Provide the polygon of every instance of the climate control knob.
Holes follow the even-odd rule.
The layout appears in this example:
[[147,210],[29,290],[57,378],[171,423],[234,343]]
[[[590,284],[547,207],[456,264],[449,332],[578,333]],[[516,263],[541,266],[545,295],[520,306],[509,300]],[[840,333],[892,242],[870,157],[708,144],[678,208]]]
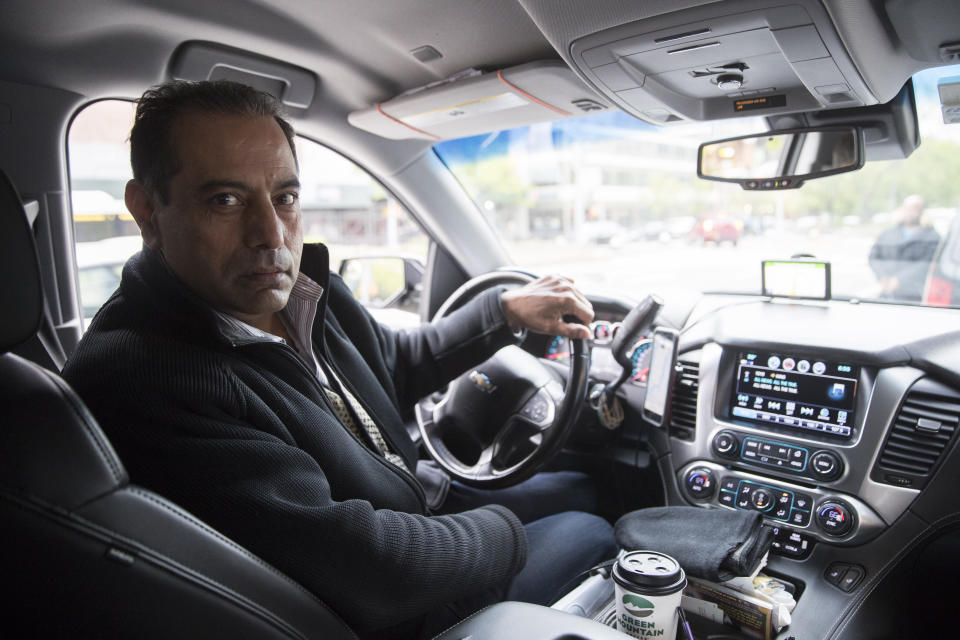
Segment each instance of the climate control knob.
[[818,505],[816,509],[816,519],[818,524],[823,531],[829,535],[834,536],[842,536],[848,533],[853,527],[855,523],[854,509],[844,502],[837,499],[830,498]]
[[710,469],[703,467],[696,467],[687,472],[685,479],[685,489],[689,497],[698,501],[704,501],[712,498],[716,490],[716,480],[713,473]]
[[740,446],[740,442],[738,436],[732,431],[725,430],[716,434],[713,439],[712,444],[713,451],[719,456],[727,458],[737,458]]

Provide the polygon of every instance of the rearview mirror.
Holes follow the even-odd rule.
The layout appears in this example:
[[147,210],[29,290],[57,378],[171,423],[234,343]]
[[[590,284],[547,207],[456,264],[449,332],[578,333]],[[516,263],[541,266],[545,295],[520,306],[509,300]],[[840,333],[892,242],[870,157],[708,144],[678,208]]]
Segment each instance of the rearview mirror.
[[864,144],[861,132],[856,127],[820,127],[769,132],[704,143],[699,146],[698,176],[704,179],[739,183],[744,189],[755,190],[789,189],[799,187],[806,180],[862,169],[864,161]]

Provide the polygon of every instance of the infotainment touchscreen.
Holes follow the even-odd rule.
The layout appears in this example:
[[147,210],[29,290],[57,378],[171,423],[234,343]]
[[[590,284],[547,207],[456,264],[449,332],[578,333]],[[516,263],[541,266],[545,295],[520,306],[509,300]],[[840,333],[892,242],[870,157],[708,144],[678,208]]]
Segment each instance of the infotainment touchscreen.
[[737,368],[731,407],[732,417],[759,423],[845,437],[852,435],[859,368],[849,364],[784,353],[760,352],[740,352],[737,357]]

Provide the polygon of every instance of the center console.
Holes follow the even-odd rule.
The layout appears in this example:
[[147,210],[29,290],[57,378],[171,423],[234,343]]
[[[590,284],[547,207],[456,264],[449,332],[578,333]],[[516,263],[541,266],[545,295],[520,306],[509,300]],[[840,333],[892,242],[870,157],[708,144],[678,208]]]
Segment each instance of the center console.
[[899,402],[907,388],[919,377],[917,370],[901,367],[878,369],[835,355],[802,350],[722,346],[711,342],[698,351],[699,365],[696,426],[692,440],[671,439],[673,466],[682,497],[693,505],[758,511],[781,533],[776,551],[791,558],[805,558],[815,542],[854,546],[873,538],[900,515],[919,492],[914,489],[875,483],[869,474]]

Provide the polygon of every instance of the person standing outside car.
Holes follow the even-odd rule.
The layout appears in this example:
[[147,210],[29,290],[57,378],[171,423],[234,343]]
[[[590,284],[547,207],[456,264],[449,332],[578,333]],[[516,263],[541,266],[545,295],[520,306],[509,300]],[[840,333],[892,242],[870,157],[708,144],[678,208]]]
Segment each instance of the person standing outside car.
[[434,516],[415,473],[418,455],[401,418],[402,409],[518,338],[517,330],[528,329],[583,339],[593,315],[589,302],[565,278],[545,277],[515,291],[489,290],[443,320],[408,332],[395,332],[376,323],[329,267],[325,246],[303,244],[297,159],[292,129],[273,97],[234,82],[160,84],[141,97],[130,138],[134,179],[127,184],[125,200],[141,231],[145,247],[126,264],[119,288],[98,313],[63,371],[107,433],[134,481],[174,501],[297,580],[324,601],[364,637],[427,637],[487,604],[506,598],[546,604],[561,584],[615,553],[612,527],[599,517],[570,510],[572,503],[554,495],[551,514],[524,525],[511,510],[485,497],[462,512]]
[[922,298],[927,275],[940,241],[940,235],[924,221],[924,199],[917,194],[906,197],[898,213],[900,219],[897,225],[882,232],[877,238],[870,251],[869,263],[880,284],[881,290],[880,297],[894,300],[920,302]]

